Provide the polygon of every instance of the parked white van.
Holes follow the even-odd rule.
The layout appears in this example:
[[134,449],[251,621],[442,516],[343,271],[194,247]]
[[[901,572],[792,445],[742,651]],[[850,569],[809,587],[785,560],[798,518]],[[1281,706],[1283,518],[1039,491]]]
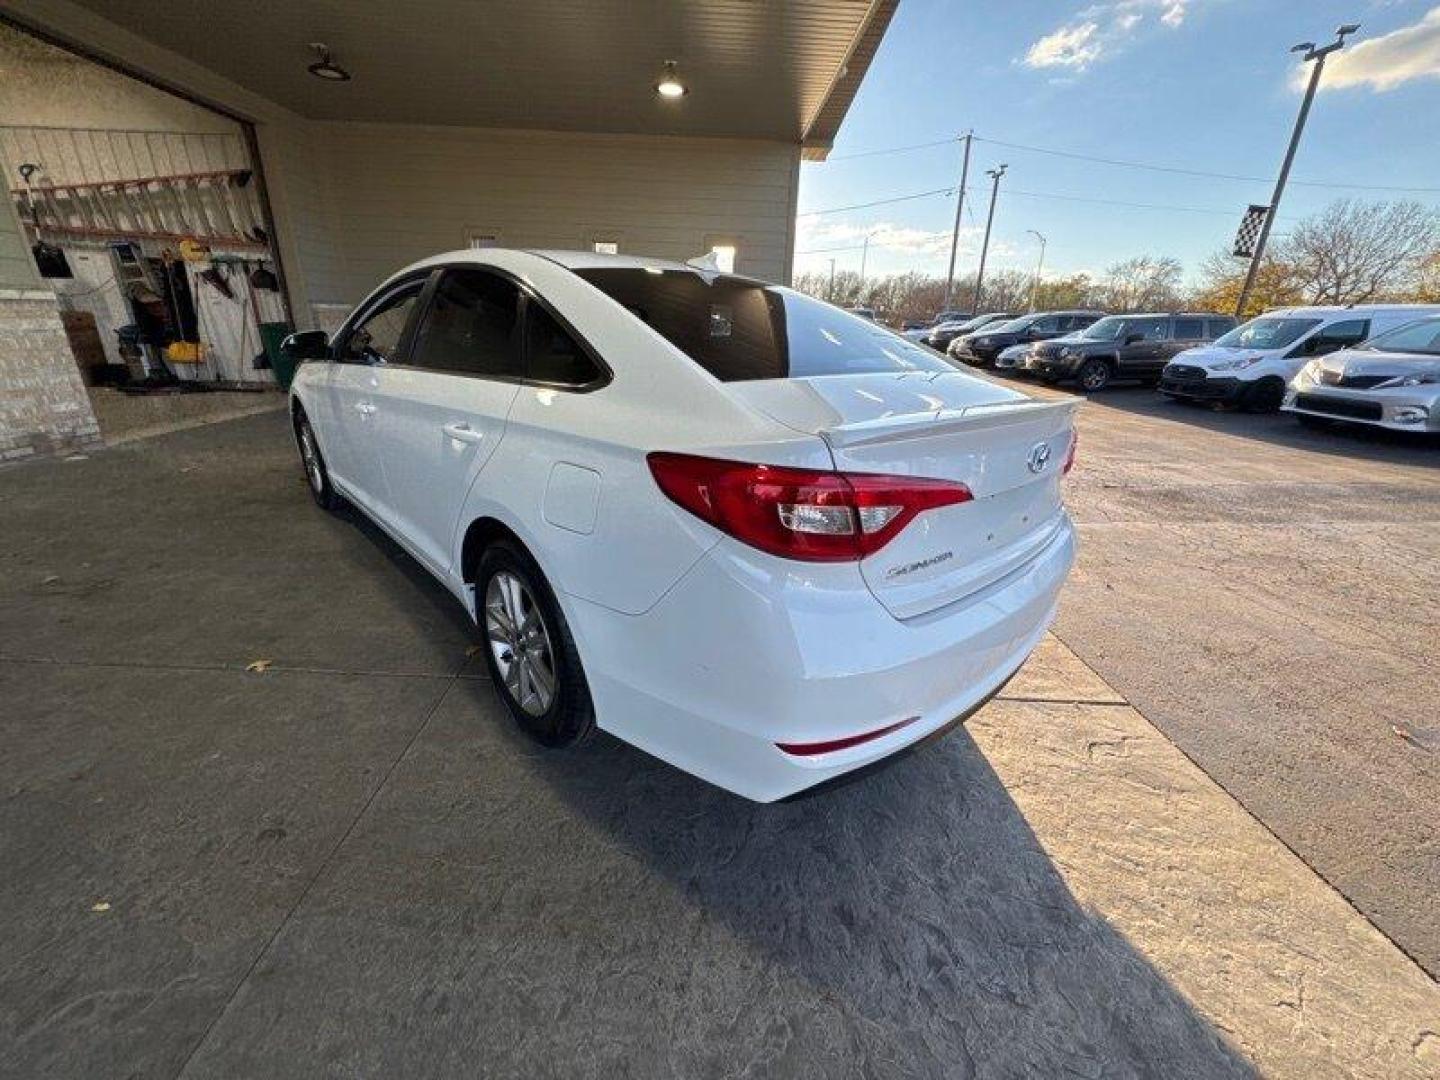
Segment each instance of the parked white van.
[[1275,411],[1280,407],[1288,383],[1310,359],[1359,344],[1378,334],[1440,311],[1440,305],[1400,305],[1315,306],[1275,309],[1249,321],[1209,344],[1181,352],[1163,369],[1158,390],[1168,397],[1236,405],[1254,411]]

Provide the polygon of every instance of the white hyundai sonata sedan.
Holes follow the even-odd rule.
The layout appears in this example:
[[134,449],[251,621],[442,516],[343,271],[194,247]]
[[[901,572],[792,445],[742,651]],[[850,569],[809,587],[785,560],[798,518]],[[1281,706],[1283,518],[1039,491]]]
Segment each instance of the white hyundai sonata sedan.
[[1042,402],[966,372],[879,326],[787,289],[683,263],[586,253],[488,250],[443,254],[400,271],[359,306],[331,341],[318,332],[293,335],[286,347],[303,362],[291,388],[295,433],[309,484],[322,507],[347,500],[365,512],[454,593],[484,632],[486,661],[498,692],[521,728],[546,745],[574,744],[597,726],[670,763],[753,800],[774,801],[897,752],[974,711],[1006,682],[1047,630],[1074,553],[1074,532],[1061,501],[1061,479],[1074,458],[1073,402]]

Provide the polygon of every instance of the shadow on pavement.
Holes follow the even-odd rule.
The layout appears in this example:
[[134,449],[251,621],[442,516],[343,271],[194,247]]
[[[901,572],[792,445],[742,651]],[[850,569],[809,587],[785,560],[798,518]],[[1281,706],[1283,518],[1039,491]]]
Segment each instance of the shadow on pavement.
[[495,1074],[525,1073],[539,1062],[560,1075],[1251,1076],[1255,1072],[1121,934],[1077,902],[990,766],[964,729],[858,784],[797,803],[759,806],[726,794],[603,735],[574,752],[539,751],[515,732],[486,682],[458,682],[327,879],[313,894],[203,1053],[197,1075],[319,1067],[319,1029],[365,1050],[326,1060],[373,1070],[449,1076],[480,1060]]

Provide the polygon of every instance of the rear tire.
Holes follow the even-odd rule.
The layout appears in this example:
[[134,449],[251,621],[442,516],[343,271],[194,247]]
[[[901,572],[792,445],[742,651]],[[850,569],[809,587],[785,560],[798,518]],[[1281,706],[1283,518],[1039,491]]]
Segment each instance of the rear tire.
[[1113,376],[1112,364],[1107,360],[1099,358],[1092,358],[1084,362],[1077,371],[1076,377],[1081,389],[1088,393],[1103,390],[1110,382]]
[[537,564],[518,544],[501,540],[484,550],[475,575],[477,620],[486,640],[482,650],[496,691],[520,729],[540,744],[554,748],[578,745],[594,731],[594,708],[576,645],[554,595]]
[[321,508],[332,511],[339,508],[344,500],[334,488],[313,430],[302,410],[296,418],[295,433],[308,486],[315,501]]

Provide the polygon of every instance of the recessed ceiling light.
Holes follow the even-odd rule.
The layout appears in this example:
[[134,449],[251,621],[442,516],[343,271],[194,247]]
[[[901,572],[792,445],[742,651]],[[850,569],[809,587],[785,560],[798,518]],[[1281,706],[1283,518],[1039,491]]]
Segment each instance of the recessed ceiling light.
[[322,43],[311,43],[310,47],[317,54],[317,61],[308,66],[307,70],[314,76],[329,81],[342,82],[351,80],[351,74],[345,69],[332,61],[328,46]]
[[676,61],[669,60],[664,62],[664,67],[659,80],[655,85],[654,89],[660,96],[670,98],[678,98],[688,93],[688,89],[678,76]]

